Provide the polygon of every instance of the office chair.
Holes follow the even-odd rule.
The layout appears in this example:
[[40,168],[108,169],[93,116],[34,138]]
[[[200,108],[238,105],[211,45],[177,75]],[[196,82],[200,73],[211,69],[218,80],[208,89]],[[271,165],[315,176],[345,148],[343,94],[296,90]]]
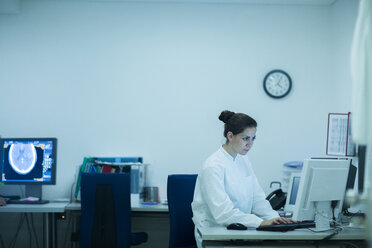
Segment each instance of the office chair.
[[130,173],[109,174],[83,173],[81,180],[81,217],[80,248],[93,248],[97,247],[114,248],[128,248],[132,245],[137,245],[147,241],[147,234],[143,232],[137,233],[131,233],[131,216],[130,193]]
[[195,186],[197,176],[195,173],[190,175],[168,175],[167,188],[167,192],[168,204],[170,219],[170,231],[169,248],[197,248],[196,243],[194,235],[194,224],[192,220],[192,212],[191,205],[193,198]]

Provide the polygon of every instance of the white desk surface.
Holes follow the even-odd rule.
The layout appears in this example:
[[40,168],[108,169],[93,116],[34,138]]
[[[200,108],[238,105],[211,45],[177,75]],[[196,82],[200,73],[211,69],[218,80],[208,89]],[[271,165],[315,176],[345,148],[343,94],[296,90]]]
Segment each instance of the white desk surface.
[[[132,203],[131,210],[134,212],[168,212],[168,206],[166,205],[161,204],[153,205],[145,205],[138,203]],[[81,210],[81,205],[82,204],[78,203],[73,202],[75,203],[70,203],[65,207],[66,211],[77,211]]]
[[[250,229],[242,231],[240,230],[228,230],[224,227],[210,227],[208,228],[198,228],[203,240],[216,241],[221,240],[320,240],[334,232],[332,231],[323,232],[319,233],[315,233],[307,229],[297,229],[292,231],[282,232],[258,231],[254,229]],[[364,240],[366,237],[364,228],[355,228],[345,227],[340,233],[332,237],[331,240]]]
[[22,213],[30,212],[37,213],[35,212],[44,213],[60,213],[65,211],[65,207],[66,207],[68,203],[66,202],[48,202],[50,203],[42,204],[9,204],[6,206],[0,206],[0,212],[13,212],[11,213],[18,212],[24,212]]

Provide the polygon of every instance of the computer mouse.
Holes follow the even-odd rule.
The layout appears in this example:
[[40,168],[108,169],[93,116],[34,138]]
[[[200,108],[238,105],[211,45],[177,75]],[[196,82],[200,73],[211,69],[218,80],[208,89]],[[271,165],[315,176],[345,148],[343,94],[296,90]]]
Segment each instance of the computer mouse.
[[227,227],[228,230],[247,230],[247,227],[244,225],[240,223],[231,223],[233,224],[229,224]]

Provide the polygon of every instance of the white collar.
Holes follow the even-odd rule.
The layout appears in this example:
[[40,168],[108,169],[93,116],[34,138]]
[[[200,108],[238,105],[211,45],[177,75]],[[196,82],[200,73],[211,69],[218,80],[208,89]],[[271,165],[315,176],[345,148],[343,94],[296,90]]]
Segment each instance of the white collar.
[[237,156],[235,158],[228,153],[223,147],[222,145],[220,148],[220,150],[225,156],[229,161],[234,162],[235,162],[236,159],[239,154],[237,154]]

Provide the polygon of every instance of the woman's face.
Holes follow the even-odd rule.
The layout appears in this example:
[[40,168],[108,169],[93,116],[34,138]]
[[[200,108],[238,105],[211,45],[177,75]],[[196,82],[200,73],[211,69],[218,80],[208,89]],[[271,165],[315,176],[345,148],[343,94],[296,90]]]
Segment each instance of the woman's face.
[[236,156],[238,154],[242,155],[246,155],[252,146],[254,141],[256,137],[256,128],[254,127],[250,127],[248,128],[247,128],[242,132],[238,134],[234,135],[230,132],[229,132],[227,136],[232,150],[231,152]]

